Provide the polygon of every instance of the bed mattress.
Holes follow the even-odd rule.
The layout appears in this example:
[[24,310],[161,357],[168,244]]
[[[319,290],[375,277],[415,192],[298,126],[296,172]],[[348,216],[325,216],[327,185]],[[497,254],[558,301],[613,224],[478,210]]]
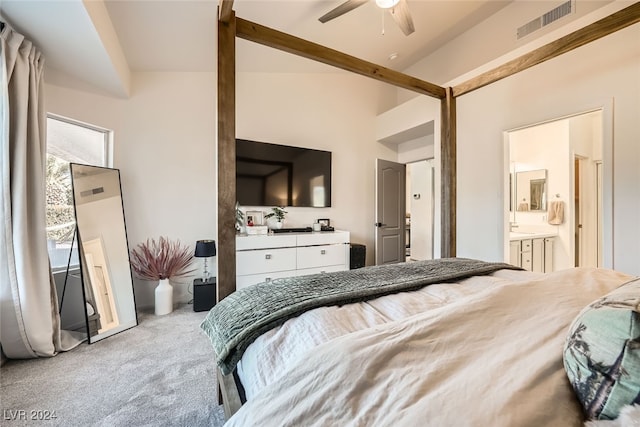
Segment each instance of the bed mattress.
[[319,345],[344,335],[399,320],[443,306],[500,284],[515,283],[543,278],[544,274],[525,271],[501,270],[491,275],[476,276],[453,283],[432,284],[419,290],[394,294],[363,302],[337,306],[323,307],[309,311],[262,335],[249,346],[237,367],[238,375],[244,388],[247,399],[252,399],[264,386],[278,381],[291,365],[303,359],[308,351]]
[[265,334],[248,347],[238,369],[249,399],[228,422],[228,426],[309,426],[344,425],[409,426],[422,425],[445,426],[580,426],[583,420],[580,406],[567,379],[562,363],[562,350],[569,324],[583,307],[632,278],[621,273],[599,269],[571,269],[546,275],[502,270],[485,277],[474,277],[455,283],[431,285],[423,289],[344,306],[315,309],[293,319]]

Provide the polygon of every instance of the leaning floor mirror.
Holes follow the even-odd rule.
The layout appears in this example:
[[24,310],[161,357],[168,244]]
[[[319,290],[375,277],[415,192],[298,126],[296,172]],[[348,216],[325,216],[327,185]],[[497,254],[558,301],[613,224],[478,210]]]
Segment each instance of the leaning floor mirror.
[[119,170],[115,169],[70,163],[76,221],[87,326],[88,343],[92,343],[138,325],[125,222]]

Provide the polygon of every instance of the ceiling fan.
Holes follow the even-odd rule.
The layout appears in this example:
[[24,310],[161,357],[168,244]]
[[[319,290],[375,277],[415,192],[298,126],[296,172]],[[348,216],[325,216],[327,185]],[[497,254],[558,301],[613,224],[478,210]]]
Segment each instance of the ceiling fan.
[[[407,36],[414,32],[415,30],[412,18],[408,7],[407,0],[375,0],[377,7],[388,10],[396,23],[403,32]],[[348,0],[341,4],[318,19],[320,22],[325,23],[342,15],[366,3],[369,0]]]

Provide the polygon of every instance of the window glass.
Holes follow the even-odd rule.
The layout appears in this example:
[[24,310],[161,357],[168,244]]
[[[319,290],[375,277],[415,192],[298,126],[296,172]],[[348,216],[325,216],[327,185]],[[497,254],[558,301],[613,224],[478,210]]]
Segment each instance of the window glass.
[[46,174],[46,200],[47,238],[50,261],[53,269],[65,269],[68,263],[73,266],[78,266],[77,244],[73,244],[74,249],[69,260],[69,253],[73,242],[75,231],[75,221],[69,163],[79,163],[100,166],[108,166],[108,131],[65,119],[48,116],[47,121],[47,151]]

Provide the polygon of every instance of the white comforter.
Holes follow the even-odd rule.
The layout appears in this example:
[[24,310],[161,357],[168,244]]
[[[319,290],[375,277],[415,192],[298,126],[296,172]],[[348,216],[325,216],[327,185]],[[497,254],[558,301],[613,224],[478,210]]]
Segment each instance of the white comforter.
[[628,280],[630,276],[607,270],[573,269],[546,275],[502,270],[490,276],[475,277],[456,284],[431,285],[419,291],[394,295],[362,303],[313,310],[264,335],[247,349],[238,371],[248,393],[248,402],[229,421],[230,426],[325,426],[329,425],[378,426],[426,425],[441,426],[563,426],[580,425],[582,419],[579,406],[564,373],[561,351],[569,324],[584,306]]

